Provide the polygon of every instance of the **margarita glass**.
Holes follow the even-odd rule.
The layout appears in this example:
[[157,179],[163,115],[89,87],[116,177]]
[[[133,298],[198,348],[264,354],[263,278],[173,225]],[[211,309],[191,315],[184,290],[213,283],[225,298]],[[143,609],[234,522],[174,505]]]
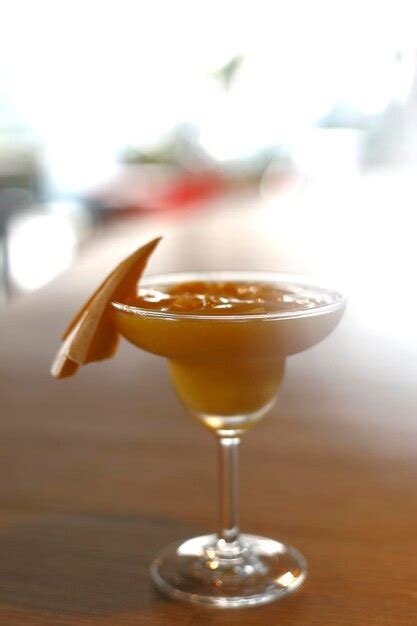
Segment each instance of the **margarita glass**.
[[214,434],[218,442],[220,523],[218,533],[193,538],[170,545],[157,555],[151,567],[151,577],[156,586],[170,597],[195,603],[223,607],[239,607],[262,604],[279,598],[296,589],[305,579],[307,569],[304,557],[294,548],[276,540],[240,533],[238,522],[238,449],[241,435],[271,408],[283,377],[286,357],[311,347],[322,340],[335,328],[344,311],[347,299],[338,292],[313,283],[309,278],[288,274],[254,271],[218,271],[170,274],[147,277],[140,280],[140,290],[153,289],[168,292],[177,290],[183,285],[245,285],[293,295],[291,307],[249,308],[249,312],[241,312],[238,305],[228,313],[226,297],[224,311],[195,310],[187,306],[182,310],[163,310],[159,304],[150,302],[137,306],[131,302],[112,302],[114,319],[118,331],[133,344],[147,351],[167,358],[173,385],[180,399],[193,416]]

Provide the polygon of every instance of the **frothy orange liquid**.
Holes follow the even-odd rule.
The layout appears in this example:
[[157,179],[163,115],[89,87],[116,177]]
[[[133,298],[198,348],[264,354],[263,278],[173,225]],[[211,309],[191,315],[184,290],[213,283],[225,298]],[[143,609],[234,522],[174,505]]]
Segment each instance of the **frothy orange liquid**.
[[268,283],[258,283],[223,281],[191,281],[167,287],[140,288],[138,295],[131,299],[130,303],[138,307],[165,312],[187,314],[222,315],[249,315],[309,309],[332,302],[332,295],[325,291],[317,292],[300,287],[285,288]]
[[[144,310],[165,313],[173,317],[136,314],[120,307],[115,313],[116,323],[120,332],[131,342],[147,351],[168,357],[173,385],[184,404],[210,428],[224,434],[228,432],[240,432],[262,416],[273,401],[283,377],[286,356],[305,349],[323,339],[335,326],[341,314],[337,311],[319,313],[322,307],[335,301],[336,295],[329,291],[305,287],[257,282],[253,283],[245,282],[195,281],[140,289],[137,295],[124,303]],[[272,317],[283,312],[289,313],[287,317]],[[307,316],[296,316],[299,311],[309,312]]]

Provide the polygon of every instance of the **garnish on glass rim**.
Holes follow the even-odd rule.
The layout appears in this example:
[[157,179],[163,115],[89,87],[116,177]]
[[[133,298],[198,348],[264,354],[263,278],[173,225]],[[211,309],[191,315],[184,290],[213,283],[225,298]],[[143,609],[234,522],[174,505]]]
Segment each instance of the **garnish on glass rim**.
[[151,254],[162,238],[159,237],[141,247],[125,259],[110,273],[78,312],[72,320],[63,335],[63,342],[53,362],[51,369],[52,375],[57,378],[64,378],[74,375],[81,366],[91,362],[111,358],[117,350],[119,339],[119,333],[112,321],[110,315],[110,304],[112,300],[121,299],[135,292],[137,283],[145,268]]

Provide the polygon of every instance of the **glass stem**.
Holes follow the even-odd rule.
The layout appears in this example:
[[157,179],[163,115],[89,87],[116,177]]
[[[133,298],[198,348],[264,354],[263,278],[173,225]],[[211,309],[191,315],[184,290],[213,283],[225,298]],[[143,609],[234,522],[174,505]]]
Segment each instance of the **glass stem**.
[[218,442],[219,470],[219,514],[220,514],[218,535],[220,539],[229,544],[235,542],[239,536],[238,509],[238,458],[240,439],[237,437],[219,437]]

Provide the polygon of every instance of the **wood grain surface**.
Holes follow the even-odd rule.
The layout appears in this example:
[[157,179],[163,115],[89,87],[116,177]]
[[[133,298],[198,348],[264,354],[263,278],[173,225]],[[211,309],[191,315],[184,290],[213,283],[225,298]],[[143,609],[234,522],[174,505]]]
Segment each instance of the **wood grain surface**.
[[[132,221],[101,232],[69,272],[39,292],[19,298],[0,317],[1,346],[0,375],[0,626],[165,626],[186,625],[413,626],[417,625],[416,376],[417,349],[415,315],[388,297],[390,291],[403,294],[414,277],[415,262],[406,256],[411,220],[408,206],[381,209],[376,217],[373,207],[394,185],[371,179],[360,183],[347,199],[311,191],[266,202],[256,198],[229,198],[183,221]],[[74,379],[56,382],[47,371],[61,330],[91,289],[121,257],[146,240],[161,233],[166,236],[148,271],[225,268],[266,269],[334,273],[350,280],[351,296],[348,312],[334,334],[317,347],[289,359],[284,385],[272,413],[243,439],[241,467],[241,526],[245,531],[285,540],[300,548],[309,562],[309,577],[301,590],[280,602],[253,609],[225,611],[192,607],[166,600],[150,587],[147,567],[158,548],[175,539],[213,530],[216,524],[216,480],[214,439],[185,413],[171,390],[164,361],[124,344],[114,360],[84,368]],[[401,238],[396,253],[386,254],[393,236]],[[360,202],[365,197],[370,204],[370,216]]]

